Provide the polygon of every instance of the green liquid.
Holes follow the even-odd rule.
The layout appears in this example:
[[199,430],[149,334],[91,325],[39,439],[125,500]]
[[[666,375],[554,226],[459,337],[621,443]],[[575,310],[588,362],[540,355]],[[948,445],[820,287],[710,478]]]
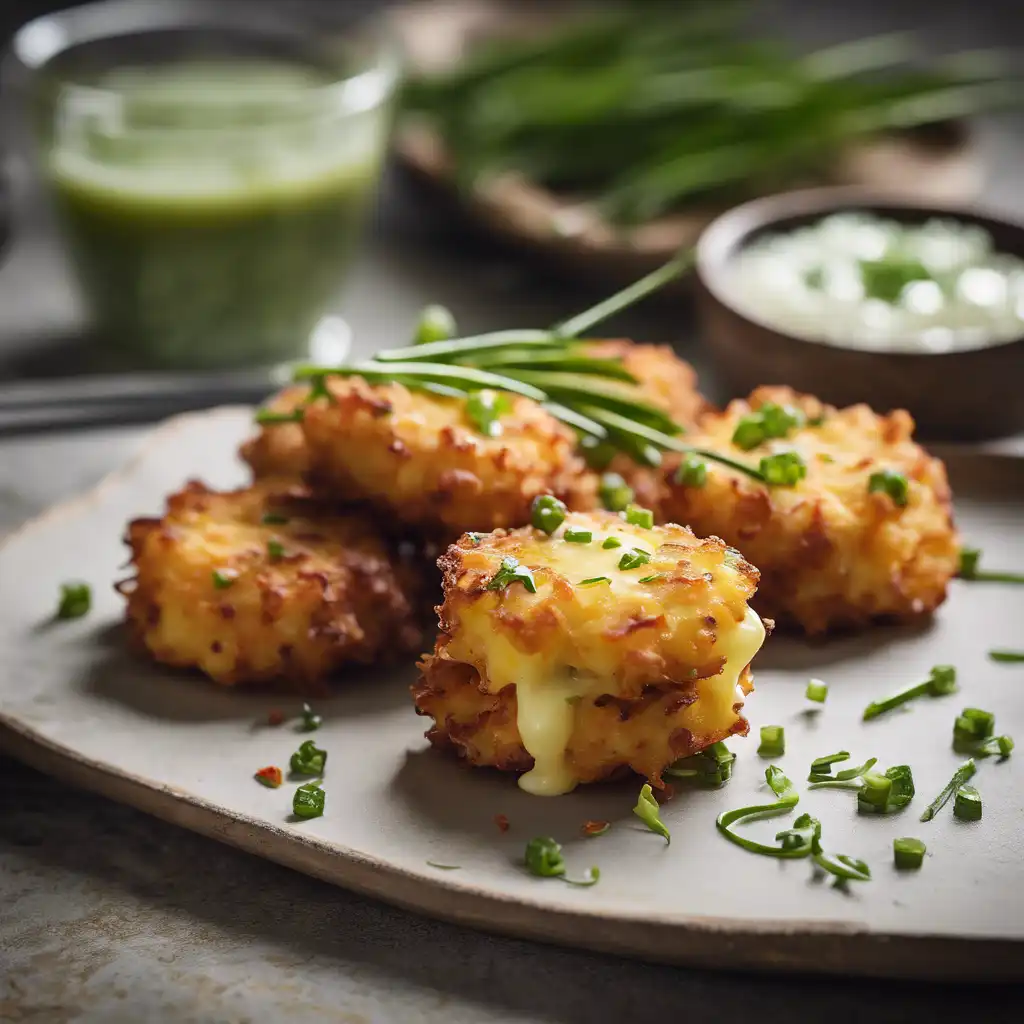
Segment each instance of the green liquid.
[[360,235],[368,199],[378,174],[388,116],[381,107],[353,115],[337,115],[324,89],[331,81],[314,68],[277,62],[220,60],[111,70],[93,84],[106,92],[85,96],[70,117],[64,116],[50,146],[47,170],[72,261],[85,298],[105,343],[140,362],[167,367],[211,367],[261,364],[304,354],[309,333],[337,293]]

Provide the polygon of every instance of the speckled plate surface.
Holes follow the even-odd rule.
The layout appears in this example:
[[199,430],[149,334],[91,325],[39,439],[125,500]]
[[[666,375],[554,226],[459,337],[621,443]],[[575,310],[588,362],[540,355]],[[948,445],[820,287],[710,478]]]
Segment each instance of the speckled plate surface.
[[[159,511],[164,496],[192,475],[226,487],[245,478],[232,453],[251,423],[247,410],[229,409],[176,419],[157,432],[139,460],[89,494],[51,511],[6,540],[0,555],[0,741],[8,750],[47,771],[174,822],[322,878],[434,916],[493,930],[664,961],[713,966],[975,979],[1024,977],[1024,756],[982,762],[974,781],[984,797],[984,818],[973,824],[954,820],[949,809],[925,825],[918,815],[961,760],[949,747],[953,718],[967,704],[996,712],[998,731],[1024,738],[1024,667],[992,664],[985,656],[990,647],[1023,647],[1024,588],[957,582],[933,625],[912,630],[889,629],[815,645],[774,637],[755,663],[756,690],[746,706],[752,725],[784,724],[788,751],[778,763],[799,784],[800,806],[822,819],[826,847],[865,859],[874,880],[841,890],[816,877],[809,863],[756,857],[728,843],[714,830],[715,815],[729,807],[765,801],[764,766],[753,739],[731,741],[739,756],[733,781],[720,791],[679,792],[662,813],[674,836],[671,845],[643,829],[631,813],[639,782],[598,786],[556,799],[529,797],[504,775],[468,770],[428,749],[406,691],[413,671],[363,672],[317,706],[326,720],[316,739],[329,750],[326,815],[303,824],[288,821],[293,785],[267,791],[251,778],[262,764],[284,764],[301,739],[288,724],[274,729],[261,725],[272,706],[298,711],[297,701],[222,691],[202,680],[140,662],[124,650],[120,601],[109,585],[122,574],[121,531],[129,517]],[[1024,460],[956,455],[949,461],[966,541],[984,547],[989,565],[1023,564]],[[883,818],[858,817],[853,793],[805,790],[809,761],[839,749],[913,767],[919,795],[903,813]],[[859,722],[864,704],[921,677],[937,662],[955,663],[962,679],[959,695],[922,701],[868,724]],[[571,873],[599,864],[601,882],[589,890],[531,877],[519,865],[525,841],[539,834],[562,840]],[[93,584],[94,612],[75,623],[49,623],[61,581],[78,577]],[[930,850],[922,871],[900,874],[892,867],[892,839],[905,834],[925,839]],[[803,692],[811,674],[832,686],[826,706],[810,711]],[[610,820],[613,828],[597,840],[579,836],[586,819]],[[769,838],[789,820],[781,817],[751,828],[752,835]],[[502,835],[492,820],[500,812],[512,826]],[[460,866],[444,872],[427,861]]]

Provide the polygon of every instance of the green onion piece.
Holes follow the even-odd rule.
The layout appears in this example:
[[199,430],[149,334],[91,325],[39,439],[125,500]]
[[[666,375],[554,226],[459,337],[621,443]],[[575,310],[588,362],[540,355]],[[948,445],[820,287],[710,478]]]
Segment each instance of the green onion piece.
[[293,799],[293,813],[298,817],[304,819],[310,819],[322,816],[324,812],[325,802],[325,792],[321,787],[318,780],[300,786],[296,789]]
[[507,395],[499,391],[486,389],[470,393],[466,400],[466,415],[481,434],[487,437],[499,437],[502,432],[501,417],[511,411],[512,403]]
[[286,411],[276,411],[269,409],[258,409],[254,416],[254,421],[259,425],[270,425],[292,423],[298,423],[302,421],[304,416],[304,411],[302,407]]
[[[374,357],[374,363],[396,363],[456,360],[479,353],[511,348],[537,350],[564,349],[564,341],[548,331],[531,329],[497,331],[468,337],[439,340],[434,342],[380,351]],[[321,367],[318,372],[329,373],[332,367]],[[310,374],[310,369],[300,367],[302,374]]]
[[213,570],[212,575],[212,581],[215,589],[222,590],[230,588],[236,580],[238,574],[233,570]]
[[593,538],[592,531],[567,527],[563,534],[563,538],[566,542],[573,543],[587,544],[591,542]]
[[794,486],[806,476],[807,468],[802,458],[797,452],[789,451],[763,457],[759,464],[759,471],[767,484],[775,486]]
[[823,756],[812,761],[810,771],[812,775],[819,774],[823,774],[830,775],[832,765],[849,759],[850,755],[848,751],[841,751],[834,754]]
[[766,438],[763,421],[758,414],[750,414],[740,419],[734,431],[732,438],[732,444],[744,451],[750,451],[762,444]]
[[849,880],[856,881],[868,881],[871,877],[869,867],[864,861],[844,855],[835,855],[821,851],[813,853],[813,861],[821,869],[831,874],[840,882]]
[[593,866],[585,871],[582,879],[573,879],[563,875],[562,880],[571,885],[578,887],[589,887],[594,885],[599,881],[600,875],[599,867]]
[[313,711],[308,703],[303,703],[298,731],[303,732],[309,732],[317,730],[322,725],[322,716],[313,712]]
[[945,805],[956,790],[967,782],[976,773],[976,765],[972,758],[960,766],[954,773],[951,779],[939,794],[925,810],[920,819],[923,823],[932,820],[935,816]]
[[990,712],[976,708],[965,708],[956,719],[954,725],[954,737],[972,741],[982,740],[994,735],[995,723],[995,715]]
[[457,326],[454,316],[447,307],[437,304],[432,304],[425,307],[420,315],[414,336],[414,344],[418,346],[453,339],[457,333]]
[[868,485],[868,493],[879,492],[887,494],[894,504],[899,507],[907,506],[909,486],[907,477],[902,473],[886,469],[870,474]]
[[605,539],[601,545],[603,549],[614,549],[622,546],[622,542],[614,536],[610,536]]
[[961,785],[956,789],[953,812],[956,818],[966,821],[973,821],[980,820],[982,816],[982,803],[980,794],[975,787],[967,785]]
[[645,783],[640,792],[637,803],[633,811],[644,823],[650,830],[665,838],[667,843],[671,843],[671,834],[660,818],[660,808],[654,797],[650,784]]
[[599,490],[599,496],[604,507],[609,511],[620,512],[626,509],[632,501],[634,496],[633,492],[622,476],[616,473],[604,473],[601,478]]
[[277,539],[270,539],[267,543],[266,548],[268,557],[273,561],[283,558],[285,554],[285,549],[283,544]]
[[657,573],[640,578],[638,581],[640,583],[651,583],[663,579],[663,574]]
[[805,693],[806,699],[818,703],[825,703],[828,693],[828,685],[821,680],[812,678],[808,682]]
[[576,585],[581,586],[588,586],[603,583],[611,583],[611,578],[606,576],[598,576],[585,579],[581,581]]
[[1004,758],[1009,757],[1014,747],[1014,742],[1011,737],[1004,735],[996,738],[996,743],[1000,755]]
[[627,523],[643,528],[648,529],[653,528],[654,522],[654,517],[652,511],[630,503],[625,509],[624,516]]
[[778,832],[774,838],[781,844],[782,850],[796,857],[809,855],[820,840],[821,827],[820,822],[809,814],[803,814],[795,820],[792,828]]
[[868,772],[863,775],[861,781],[861,788],[858,795],[858,804],[864,803],[868,808],[879,809],[884,809],[888,803],[893,782],[883,774],[875,772]]
[[[753,853],[787,859],[808,856],[811,851],[810,843],[804,846],[798,846],[791,840],[782,840],[781,846],[768,846],[738,834],[732,828],[733,824],[742,820],[751,821],[786,813],[798,804],[799,797],[791,782],[780,769],[773,765],[766,769],[766,781],[778,799],[772,804],[747,806],[724,812],[717,817],[716,826],[727,839]],[[821,828],[810,816],[803,816],[794,823],[794,827],[809,828],[812,835]]]
[[942,696],[957,692],[955,667],[944,665],[932,667],[929,679],[882,700],[870,703],[865,709],[862,718],[867,721],[909,701],[925,695],[934,696]]
[[1024,663],[1024,651],[1002,650],[993,650],[988,652],[988,657],[995,662],[1006,663]]
[[313,740],[307,740],[302,743],[290,759],[290,770],[297,775],[316,776],[322,776],[326,766],[327,754],[326,750],[318,748]]
[[692,452],[683,457],[673,476],[674,483],[681,486],[699,488],[705,485],[707,477],[707,463]]
[[511,555],[503,559],[500,567],[487,585],[486,590],[501,590],[515,582],[521,582],[529,593],[537,593],[536,584],[531,570],[519,564],[518,560]]
[[790,405],[779,405],[773,402],[766,402],[758,409],[765,436],[771,439],[787,438],[791,431],[802,427],[806,420],[802,410]]
[[650,562],[651,556],[648,552],[636,548],[630,549],[623,553],[619,561],[618,566],[620,570],[629,570],[637,568]]
[[567,512],[567,508],[565,504],[554,496],[548,494],[535,497],[531,506],[531,524],[536,528],[550,535],[564,522]]
[[982,571],[979,567],[982,553],[980,549],[964,548],[960,553],[959,577],[965,580],[976,581],[999,582],[1018,584],[1024,584],[1024,574],[998,571]]
[[566,869],[561,846],[552,837],[538,837],[529,841],[526,845],[524,857],[525,865],[530,873],[539,877],[554,877],[564,875]]
[[664,770],[663,775],[679,779],[693,779],[703,786],[720,786],[731,778],[736,759],[736,755],[728,749],[723,742],[717,741],[698,754],[679,759]]
[[909,765],[897,765],[886,770],[885,777],[892,783],[885,809],[887,812],[900,809],[907,805],[916,794],[916,790],[911,769]]
[[906,870],[916,870],[922,866],[927,847],[921,840],[910,837],[895,838],[893,843],[894,857],[894,862],[897,869]]
[[785,744],[784,727],[775,725],[760,727],[760,744],[757,752],[760,757],[781,757],[785,751]]
[[425,863],[429,866],[442,870],[448,871],[455,870],[459,870],[461,866],[441,863],[428,860]]
[[77,581],[60,584],[60,597],[56,614],[57,619],[68,620],[83,617],[88,613],[91,607],[91,587],[86,583]]
[[618,450],[614,444],[603,439],[589,435],[584,435],[580,441],[580,449],[589,468],[599,471],[605,470],[615,456]]
[[808,780],[812,784],[812,788],[832,788],[861,789],[860,779],[877,764],[877,758],[872,757],[858,767],[847,769],[837,772],[834,778],[828,774],[815,774],[813,770]]
[[289,523],[289,518],[279,513],[271,512],[267,512],[262,516],[261,521],[262,525],[285,525]]

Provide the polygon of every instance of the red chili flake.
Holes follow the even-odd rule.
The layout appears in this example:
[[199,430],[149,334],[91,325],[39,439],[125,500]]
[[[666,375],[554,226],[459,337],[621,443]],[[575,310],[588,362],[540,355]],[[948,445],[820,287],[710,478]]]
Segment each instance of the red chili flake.
[[664,783],[662,790],[654,790],[654,794],[656,801],[660,804],[666,803],[673,799],[675,793],[674,786],[670,783]]
[[610,827],[610,823],[606,821],[588,820],[582,825],[582,832],[585,836],[594,837],[601,835],[608,831]]
[[509,821],[506,815],[502,814],[498,814],[493,819],[500,832],[504,833],[508,831],[510,827]]
[[281,786],[283,781],[283,776],[282,771],[279,767],[273,766],[268,766],[258,770],[255,774],[255,779],[268,788],[277,788]]
[[274,709],[269,712],[267,719],[268,725],[273,726],[278,726],[284,723],[286,717],[283,711],[278,709]]

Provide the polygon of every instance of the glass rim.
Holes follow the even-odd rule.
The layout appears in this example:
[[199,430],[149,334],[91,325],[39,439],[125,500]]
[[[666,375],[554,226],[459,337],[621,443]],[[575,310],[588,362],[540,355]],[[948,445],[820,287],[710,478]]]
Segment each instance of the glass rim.
[[[311,3],[300,4],[288,12],[270,0],[252,0],[244,6],[227,0],[100,0],[41,15],[18,27],[5,50],[4,65],[28,80],[42,72],[53,60],[75,46],[127,36],[203,28],[244,33],[263,30],[272,35],[300,37],[315,27],[311,21],[286,21],[289,12],[298,18],[316,9]],[[328,102],[338,113],[355,115],[381,106],[396,91],[401,71],[401,50],[385,16],[370,14],[336,27],[339,35],[350,34],[370,42],[369,66],[322,84],[312,84],[302,90],[301,96]],[[116,88],[91,85],[71,79],[60,82],[61,92],[84,97],[117,97],[125,94]]]

